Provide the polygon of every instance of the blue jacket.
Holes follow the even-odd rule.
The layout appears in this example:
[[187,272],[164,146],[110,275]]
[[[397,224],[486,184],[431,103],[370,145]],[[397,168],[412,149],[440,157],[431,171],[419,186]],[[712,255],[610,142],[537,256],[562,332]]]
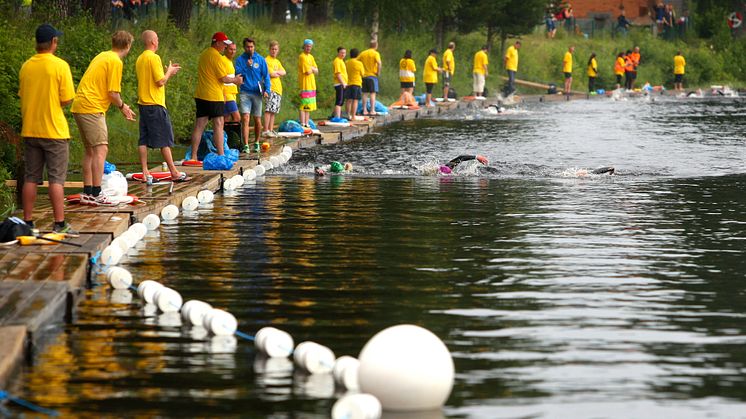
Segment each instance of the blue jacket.
[[252,94],[259,95],[269,91],[270,87],[270,79],[267,65],[265,60],[262,56],[255,52],[252,58],[253,61],[251,66],[247,65],[249,57],[247,53],[241,54],[236,60],[235,64],[236,74],[242,75],[244,82],[240,87],[240,91]]

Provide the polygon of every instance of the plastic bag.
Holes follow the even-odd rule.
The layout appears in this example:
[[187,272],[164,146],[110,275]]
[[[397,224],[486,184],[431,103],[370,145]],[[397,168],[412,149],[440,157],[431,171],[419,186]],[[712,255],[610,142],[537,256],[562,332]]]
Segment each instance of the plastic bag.
[[[376,100],[375,105],[375,112],[378,114],[388,114],[389,112],[387,107],[380,102]],[[362,101],[358,104],[358,108],[357,113],[362,115],[363,111],[363,105]],[[367,101],[366,104],[369,109],[370,107],[370,101]]]
[[[213,130],[206,130],[202,135],[198,149],[197,155],[197,159],[201,161],[210,153],[218,153],[213,141]],[[235,151],[236,161],[238,154],[238,150],[230,149],[228,145],[228,137],[226,131],[223,134],[223,147],[226,155],[231,150]],[[189,160],[193,159],[191,155],[191,149],[188,149],[185,155],[185,160]]]
[[302,133],[304,131],[302,125],[301,127],[300,123],[294,120],[286,120],[280,124],[279,128],[278,128],[280,132],[298,132]]
[[228,170],[232,169],[234,163],[227,155],[220,156],[214,153],[209,153],[204,157],[203,162],[203,170]]
[[107,161],[105,161],[104,164],[104,174],[108,174],[112,172],[117,170],[116,165]]
[[128,185],[126,177],[122,173],[118,171],[114,171],[103,175],[101,187],[105,195],[110,196],[126,196],[128,191]]

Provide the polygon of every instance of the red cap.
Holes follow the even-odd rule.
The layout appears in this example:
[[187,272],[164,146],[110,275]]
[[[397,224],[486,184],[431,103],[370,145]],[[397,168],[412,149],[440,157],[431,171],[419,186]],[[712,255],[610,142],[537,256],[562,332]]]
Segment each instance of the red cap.
[[221,32],[216,32],[212,37],[212,42],[218,42],[222,41],[224,44],[229,45],[233,42],[229,40],[225,33]]

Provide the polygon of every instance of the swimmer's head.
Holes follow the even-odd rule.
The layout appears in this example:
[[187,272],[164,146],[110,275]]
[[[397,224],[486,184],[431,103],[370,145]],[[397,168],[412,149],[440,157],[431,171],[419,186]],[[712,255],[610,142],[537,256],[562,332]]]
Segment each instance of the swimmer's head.
[[314,174],[317,176],[323,176],[325,175],[325,171],[320,167],[316,166],[315,168],[314,166]]
[[447,166],[443,165],[441,166],[440,166],[439,170],[441,174],[451,174],[452,172],[451,168]]
[[340,173],[344,171],[344,167],[341,163],[337,161],[333,161],[330,165],[330,171],[333,173]]
[[481,155],[477,155],[476,158],[478,161],[484,165],[488,165],[489,163],[488,159],[485,157]]
[[344,165],[344,170],[348,172],[351,172],[353,170],[353,166],[350,162],[346,162]]

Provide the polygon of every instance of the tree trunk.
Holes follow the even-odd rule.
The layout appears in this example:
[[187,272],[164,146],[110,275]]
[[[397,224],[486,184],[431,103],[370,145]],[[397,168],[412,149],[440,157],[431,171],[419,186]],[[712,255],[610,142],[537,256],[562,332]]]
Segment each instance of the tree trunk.
[[437,22],[435,26],[435,43],[437,48],[442,51],[443,50],[445,31],[445,26],[444,17],[440,17]]
[[188,30],[192,11],[193,4],[192,0],[170,0],[169,19],[172,20],[177,27],[183,30]]
[[57,22],[66,18],[73,14],[73,7],[74,5],[72,0],[35,0],[32,4],[32,13],[33,17],[40,21]]
[[380,20],[379,9],[377,5],[372,13],[371,30],[371,35],[370,37],[372,41],[378,41],[379,33],[379,26]]
[[285,23],[287,7],[287,0],[271,0],[271,22],[277,24],[281,23]]
[[83,9],[88,11],[92,16],[94,20],[97,25],[102,26],[108,23],[110,19],[111,9],[110,3],[98,0],[83,0]]
[[304,14],[306,18],[306,23],[310,25],[321,25],[327,23],[328,21],[330,5],[330,0],[309,0],[303,2]]
[[[500,33],[500,48],[501,54],[503,54],[505,50],[505,47],[507,39],[507,33],[501,30]],[[504,62],[503,65],[504,67]]]
[[487,25],[487,33],[486,44],[488,48],[488,51],[491,52],[493,48],[494,44],[495,30],[495,28],[490,25]]

